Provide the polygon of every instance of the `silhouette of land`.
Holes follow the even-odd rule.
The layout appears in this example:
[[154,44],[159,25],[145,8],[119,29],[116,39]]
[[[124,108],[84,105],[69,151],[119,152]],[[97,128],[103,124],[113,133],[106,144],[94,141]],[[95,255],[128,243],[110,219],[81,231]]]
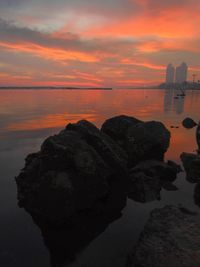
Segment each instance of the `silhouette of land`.
[[32,90],[36,89],[38,90],[40,89],[45,90],[43,89],[52,90],[50,89],[55,90],[61,89],[64,90],[112,90],[112,88],[108,87],[62,87],[46,86],[34,86],[36,87],[29,86],[31,87],[27,86],[8,86],[10,87],[4,86],[6,87],[0,87],[0,90],[8,90],[12,89],[13,91],[13,89],[18,90],[16,89],[28,90]]

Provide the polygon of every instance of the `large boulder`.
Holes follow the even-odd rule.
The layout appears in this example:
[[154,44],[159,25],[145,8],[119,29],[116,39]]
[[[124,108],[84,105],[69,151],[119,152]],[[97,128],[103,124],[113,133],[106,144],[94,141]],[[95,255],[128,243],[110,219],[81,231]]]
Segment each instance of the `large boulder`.
[[142,122],[142,121],[139,120],[133,117],[128,116],[124,115],[120,115],[106,120],[103,124],[101,130],[101,131],[105,133],[109,136],[115,141],[118,142],[123,148],[126,139],[126,135],[128,130],[130,127]]
[[196,218],[195,214],[182,207],[167,206],[161,209],[154,209],[139,239],[138,243],[133,252],[129,256],[127,266],[130,267],[200,267],[200,223]]
[[127,152],[128,156],[128,166],[131,167],[135,165],[139,162],[145,160],[152,159],[163,160],[164,154],[167,150],[169,146],[170,140],[170,133],[162,123],[155,121],[143,122],[133,117],[131,117],[122,115],[106,120],[102,126],[101,131],[108,135],[116,142]]
[[127,174],[126,169],[126,155],[121,148],[89,122],[81,121],[74,125],[69,125],[57,135],[51,136],[44,141],[39,152],[28,156],[24,168],[16,179],[18,190],[18,195],[19,205],[23,207],[34,216],[39,216],[45,221],[53,225],[59,225],[65,223],[74,217],[81,211],[93,209],[108,195],[110,188],[110,181],[117,179],[119,176],[125,178]]
[[153,121],[143,123],[139,123],[129,128],[127,134],[126,146],[126,150],[128,154],[129,160],[129,165],[134,165],[138,162],[149,159],[163,160],[164,155],[168,148],[170,143],[170,132],[166,128],[161,122]]
[[191,153],[184,153],[186,152],[182,153],[180,157],[181,157],[182,162],[186,172],[186,177],[189,182],[195,183],[200,182],[200,155]]

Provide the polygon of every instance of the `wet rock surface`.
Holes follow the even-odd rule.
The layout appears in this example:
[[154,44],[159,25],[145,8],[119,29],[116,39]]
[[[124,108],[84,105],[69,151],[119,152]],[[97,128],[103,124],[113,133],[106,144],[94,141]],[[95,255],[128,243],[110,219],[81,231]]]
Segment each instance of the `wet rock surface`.
[[196,214],[187,210],[184,208],[172,206],[167,206],[161,209],[154,209],[140,237],[137,245],[132,254],[129,255],[128,260],[127,267],[196,267],[200,266],[200,224]]

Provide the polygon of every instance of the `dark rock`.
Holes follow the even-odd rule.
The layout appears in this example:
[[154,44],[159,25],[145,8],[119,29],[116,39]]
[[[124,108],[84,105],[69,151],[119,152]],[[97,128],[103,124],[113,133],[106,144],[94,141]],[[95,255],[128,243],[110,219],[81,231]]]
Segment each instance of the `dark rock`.
[[[150,122],[144,123],[134,118],[125,116],[119,116],[106,121],[102,127],[101,131],[94,125],[87,121],[83,120],[76,123],[67,125],[66,128],[57,135],[51,136],[44,141],[39,152],[29,155],[26,159],[26,163],[24,168],[16,179],[17,184],[19,205],[23,207],[35,217],[41,217],[41,220],[55,226],[68,223],[78,216],[80,212],[95,211],[110,194],[110,183],[119,179],[123,179],[126,185],[128,178],[128,163],[132,166],[142,160],[156,158],[160,160],[163,158],[163,154],[167,149],[169,144],[170,134],[163,124],[158,122]],[[156,179],[160,181],[172,181],[176,178],[177,166],[167,164],[160,162],[142,163],[131,171],[131,183],[135,184],[136,192],[143,191],[144,199],[152,199],[152,197],[147,195],[147,190],[155,190],[157,198],[160,190],[160,184]],[[129,154],[129,158],[123,148],[124,144]],[[119,147],[120,140],[124,142],[123,146]],[[143,184],[147,185],[147,189],[142,187]]]
[[168,159],[167,164],[173,168],[173,169],[177,171],[177,173],[179,173],[183,171],[180,165],[174,162],[174,161],[169,160]]
[[167,191],[177,191],[178,190],[177,186],[173,184],[170,182],[163,182],[162,184],[162,188],[166,190]]
[[200,224],[193,213],[184,208],[180,208],[172,206],[167,206],[161,209],[154,209],[140,237],[134,252],[129,255],[127,266],[130,267],[200,267],[200,241],[199,237],[200,233]]
[[167,150],[169,146],[170,140],[170,133],[161,122],[151,121],[149,122],[139,123],[134,126],[130,127],[127,134],[126,146],[126,150],[128,154],[129,160],[129,164],[133,166],[138,162],[149,159],[163,160],[164,154]]
[[82,120],[75,124],[68,124],[66,128],[66,130],[71,130],[76,132],[80,134],[80,135],[89,145],[93,147],[96,151],[104,160],[114,171],[116,174],[116,170],[123,172],[127,172],[127,155],[125,151],[118,145],[107,135],[100,131],[96,126],[89,122],[85,120]]
[[16,179],[18,190],[18,195],[19,205],[27,210],[34,216],[39,216],[50,224],[55,225],[63,224],[68,221],[78,213],[83,210],[94,209],[108,195],[110,188],[109,184],[111,180],[116,179],[120,176],[126,179],[126,155],[122,149],[105,135],[98,130],[94,125],[85,121],[82,121],[74,125],[70,125],[64,130],[57,135],[47,138],[42,145],[40,152],[27,156],[25,167]]
[[102,126],[101,131],[105,133],[109,136],[115,141],[117,142],[123,147],[126,139],[126,135],[129,128],[139,123],[141,123],[141,121],[133,117],[122,115],[121,115],[109,119],[104,122]]
[[130,183],[128,196],[135,201],[144,202],[149,202],[155,200],[160,200],[160,192],[163,187],[168,190],[175,190],[175,186],[170,183],[176,179],[178,171],[178,165],[174,163],[170,165],[166,163],[154,160],[145,161],[140,163],[130,170]]
[[193,119],[189,118],[185,118],[182,122],[182,124],[185,128],[190,129],[196,126],[197,124]]
[[172,166],[164,162],[153,160],[146,160],[148,161],[144,161],[138,164],[133,168],[131,169],[130,174],[131,172],[131,177],[138,173],[142,173],[141,172],[149,176],[158,178],[161,181],[168,181],[172,182],[176,180],[178,171],[176,167],[172,167]]
[[186,177],[189,182],[195,183],[200,181],[200,155],[195,154],[191,153],[185,153],[185,152],[180,155],[182,156],[180,156],[184,166],[186,173],[187,176]]
[[163,160],[164,153],[166,152],[169,146],[170,138],[170,133],[161,122],[149,121],[151,122],[143,122],[135,118],[122,115],[107,120],[102,126],[101,131],[105,133],[111,137],[115,141],[127,152],[129,160],[129,167],[133,166],[137,163],[144,160],[150,159],[154,159]]
[[134,201],[143,203],[150,202],[155,200],[159,200],[161,199],[160,192],[162,188],[160,180],[153,177],[147,175],[143,172],[137,172],[139,173],[132,174],[130,178],[131,178],[130,187],[129,185],[128,193],[128,197]]

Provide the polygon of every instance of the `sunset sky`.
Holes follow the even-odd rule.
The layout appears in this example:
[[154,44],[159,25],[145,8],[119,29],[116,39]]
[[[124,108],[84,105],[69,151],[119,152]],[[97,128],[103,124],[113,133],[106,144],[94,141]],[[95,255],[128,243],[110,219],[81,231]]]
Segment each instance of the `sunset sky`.
[[92,86],[101,86],[124,87],[151,84],[157,84],[163,81],[165,77],[165,68],[168,63],[179,64],[183,61],[187,62],[189,66],[189,77],[190,81],[194,72],[200,80],[200,0],[194,0],[61,0],[0,0],[0,86],[23,86],[79,86],[83,87]]

